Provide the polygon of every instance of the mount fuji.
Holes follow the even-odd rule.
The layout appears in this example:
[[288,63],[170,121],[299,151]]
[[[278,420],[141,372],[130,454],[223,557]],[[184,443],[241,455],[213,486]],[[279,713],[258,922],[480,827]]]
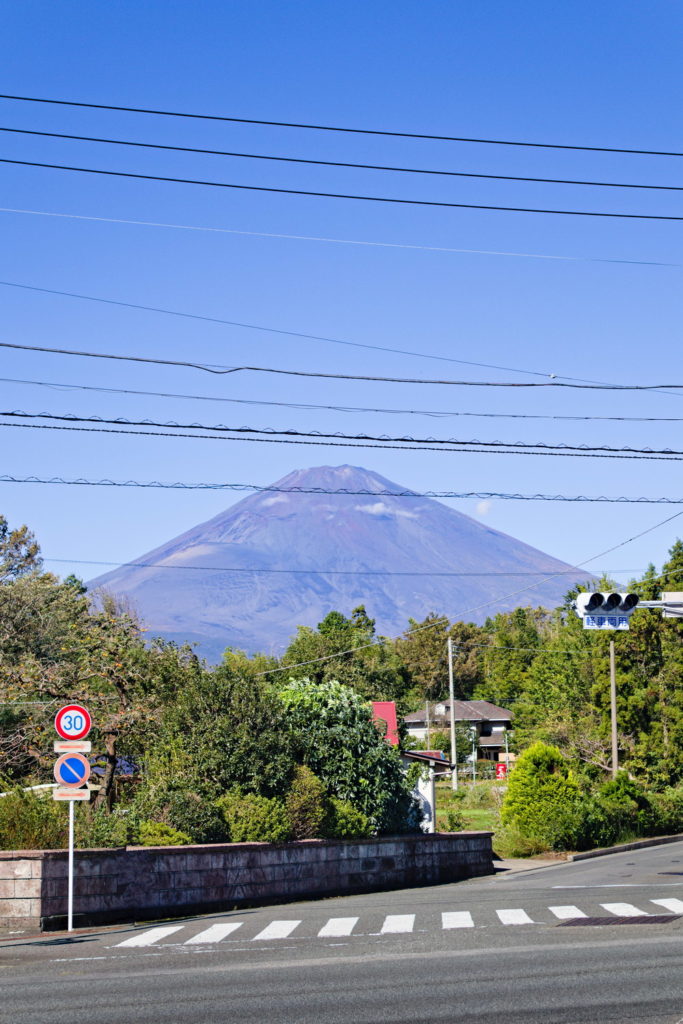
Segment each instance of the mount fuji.
[[154,635],[197,643],[199,655],[217,662],[226,646],[280,655],[299,624],[314,626],[332,609],[348,614],[362,603],[383,635],[397,635],[407,628],[409,617],[419,620],[431,612],[475,622],[522,604],[555,607],[569,588],[590,578],[588,574],[434,500],[417,496],[391,496],[409,490],[365,469],[345,465],[293,471],[266,490],[243,499],[219,515],[129,563],[90,582],[89,589],[102,588],[128,599]]

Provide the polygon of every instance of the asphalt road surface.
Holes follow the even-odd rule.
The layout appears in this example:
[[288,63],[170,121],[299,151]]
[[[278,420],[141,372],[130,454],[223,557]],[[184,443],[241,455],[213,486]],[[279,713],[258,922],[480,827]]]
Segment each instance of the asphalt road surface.
[[683,846],[683,842],[584,861],[448,885],[307,902],[155,922],[0,942],[0,1020],[9,1024],[239,1024],[397,1024],[423,1022],[514,1024],[630,1024],[683,1024]]

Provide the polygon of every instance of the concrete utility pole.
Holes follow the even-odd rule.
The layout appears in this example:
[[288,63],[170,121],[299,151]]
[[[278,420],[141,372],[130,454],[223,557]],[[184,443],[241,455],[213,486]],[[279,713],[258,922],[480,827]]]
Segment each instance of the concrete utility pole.
[[457,755],[455,721],[454,698],[453,652],[452,639],[449,635],[447,642],[448,652],[449,686],[450,708],[450,728],[451,760],[453,764],[452,779],[452,789],[457,791],[458,787],[457,764]]
[[616,778],[618,771],[618,752],[617,729],[616,688],[615,653],[615,645],[614,640],[610,640],[610,691],[611,725],[612,765],[612,777]]

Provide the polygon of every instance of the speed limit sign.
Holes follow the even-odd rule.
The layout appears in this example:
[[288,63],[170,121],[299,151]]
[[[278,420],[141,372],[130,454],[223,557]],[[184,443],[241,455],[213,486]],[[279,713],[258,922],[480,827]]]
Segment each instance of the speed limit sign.
[[71,704],[63,707],[58,711],[55,720],[55,728],[60,737],[65,740],[81,740],[89,733],[92,723],[91,716],[85,707],[77,704]]

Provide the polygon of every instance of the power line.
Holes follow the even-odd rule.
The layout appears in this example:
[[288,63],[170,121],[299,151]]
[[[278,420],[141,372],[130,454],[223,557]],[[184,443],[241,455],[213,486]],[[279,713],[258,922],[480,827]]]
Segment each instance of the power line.
[[251,237],[317,242],[376,248],[398,249],[462,255],[476,255],[525,258],[550,261],[571,262],[591,262],[680,268],[681,264],[648,260],[636,260],[614,257],[571,256],[512,251],[486,250],[367,240],[242,230],[208,226],[146,221],[133,219],[93,216],[26,209],[0,207],[0,212],[105,223],[223,234]]
[[41,477],[37,476],[19,477],[6,474],[0,476],[1,483],[127,488],[218,491],[346,496],[407,498],[416,499],[426,498],[443,499],[487,499],[584,503],[676,505],[683,504],[683,498],[660,497],[655,499],[650,497],[565,495],[530,494],[480,491],[475,492],[433,491],[418,492],[410,490],[398,491],[342,488],[334,489],[300,486],[284,487],[276,485],[265,486],[239,483],[197,483],[124,480],[118,481],[107,479],[94,480],[85,478]]
[[[449,572],[437,570],[353,569],[310,568],[306,569],[258,568],[233,565],[170,565],[166,562],[141,562],[136,560],[131,562],[112,562],[89,558],[51,558],[41,555],[42,562],[53,562],[64,565],[111,565],[117,568],[136,569],[166,569],[208,572],[249,572],[294,575],[348,575],[354,577],[370,575],[406,577],[461,577],[465,578],[512,577],[535,577],[551,570],[545,569],[535,572]],[[602,569],[602,574],[632,572],[643,572],[641,569],[622,569]],[[564,575],[571,575],[577,570],[569,568],[562,570]],[[677,573],[671,571],[669,575]]]
[[366,129],[304,123],[242,118],[222,115],[202,114],[107,104],[0,94],[0,99],[120,112],[128,112],[162,116],[264,126],[281,127],[330,132],[465,143],[513,146],[518,147],[616,153],[634,155],[645,155],[681,157],[683,152],[582,145],[465,137],[373,129]]
[[294,429],[256,428],[245,426],[210,425],[194,423],[179,423],[175,421],[134,420],[122,417],[112,418],[97,416],[83,416],[71,413],[61,414],[43,412],[34,413],[17,410],[6,411],[0,410],[1,417],[25,419],[44,419],[69,422],[144,427],[169,428],[183,430],[200,430],[234,434],[267,435],[301,438],[342,439],[352,441],[368,441],[420,445],[478,446],[482,448],[503,449],[538,449],[550,451],[567,451],[651,455],[683,456],[683,450],[669,449],[636,448],[629,446],[616,447],[601,445],[538,442],[462,440],[450,438],[375,435],[361,432],[351,435],[340,432],[304,431]]
[[624,391],[659,391],[663,389],[683,390],[683,384],[623,385],[619,384],[566,382],[555,378],[547,382],[502,382],[391,377],[385,376],[357,375],[253,366],[233,366],[135,356],[48,347],[5,342],[0,342],[0,348],[8,348],[25,351],[43,352],[61,355],[117,360],[157,365],[164,365],[201,370],[218,375],[224,375],[241,372],[253,372],[327,379],[352,380],[389,383],[478,387],[541,388],[563,388]]
[[412,351],[345,340],[306,333],[236,321],[205,315],[162,308],[107,298],[7,281],[0,281],[0,286],[100,303],[148,312],[207,322],[215,324],[309,340],[410,356],[504,371],[546,377],[551,375],[545,373],[465,360],[417,351]]
[[103,434],[211,440],[226,442],[239,442],[371,449],[409,451],[437,451],[443,453],[476,453],[552,457],[616,459],[642,461],[683,461],[683,457],[674,455],[633,455],[602,452],[509,449],[462,447],[454,448],[404,444],[324,440],[309,440],[298,437],[272,437],[219,434],[194,434],[168,431],[97,427],[65,426],[54,424],[33,424],[10,422],[0,422],[0,428],[62,431],[67,432],[83,432]]
[[462,178],[487,180],[553,184],[679,192],[683,190],[683,186],[539,177],[471,172],[328,160],[202,148],[101,137],[5,127],[0,127],[0,132],[65,140],[185,153],[316,166]]
[[[44,562],[74,565],[98,565],[129,569],[144,568],[155,568],[171,570],[182,570],[260,574],[345,576],[356,577],[360,576],[401,577],[461,577],[465,578],[496,577],[530,577],[541,576],[549,570],[540,570],[536,572],[503,572],[499,571],[485,572],[422,571],[372,570],[338,570],[323,568],[295,569],[221,566],[173,565],[165,563],[151,563],[135,561],[125,563],[97,560],[50,558],[43,558]],[[565,575],[572,575],[577,571],[570,568],[561,572]]]
[[[399,637],[388,638],[382,637],[370,643],[361,645],[351,649],[323,656],[296,664],[275,668],[255,675],[262,676],[305,667],[354,653],[359,650],[377,646],[382,646],[388,641],[393,641],[414,635],[449,621],[446,616],[441,616],[426,624],[407,631]],[[520,594],[525,593],[557,578],[555,574],[521,589],[498,597],[494,599],[456,613],[455,620],[500,603]],[[577,564],[578,569],[598,559],[667,524],[682,515],[682,511],[661,521],[633,536]]]
[[437,418],[459,417],[503,419],[575,421],[654,422],[658,423],[683,422],[683,417],[609,416],[479,412],[368,407],[329,405],[235,398],[231,397],[162,392],[77,384],[69,382],[54,382],[0,377],[0,382],[24,384],[58,390],[78,390],[109,394],[117,394],[190,400],[293,409],[307,411],[328,411],[346,413],[360,413],[415,415]]
[[683,215],[650,214],[526,207],[491,204],[460,203],[444,201],[392,197],[296,189],[280,187],[252,185],[133,172],[5,158],[0,158],[0,163],[19,166],[61,170],[65,171],[131,179],[276,194],[363,201],[368,202],[437,208],[465,209],[572,216],[654,221],[683,221]]

